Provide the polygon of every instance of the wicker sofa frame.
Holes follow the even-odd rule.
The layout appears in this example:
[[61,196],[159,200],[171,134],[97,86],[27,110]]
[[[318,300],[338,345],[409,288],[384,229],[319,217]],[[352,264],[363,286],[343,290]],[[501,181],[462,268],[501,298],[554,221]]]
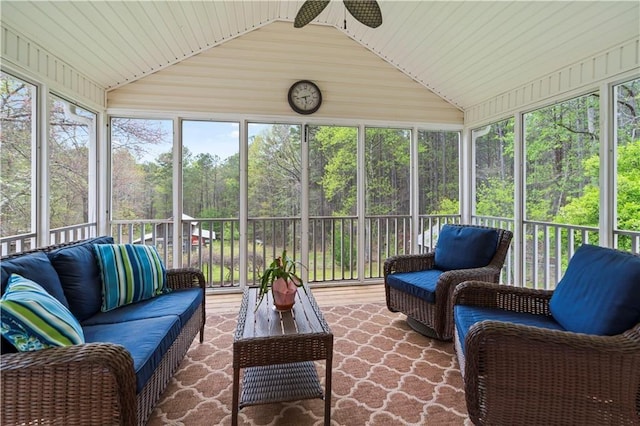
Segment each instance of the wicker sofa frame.
[[[203,296],[203,301],[166,353],[143,389],[136,396],[136,378],[131,355],[123,346],[109,343],[93,343],[28,352],[2,354],[0,358],[1,402],[1,425],[24,424],[58,424],[67,426],[106,425],[144,425],[198,332],[202,344],[205,324],[205,301]],[[167,269],[167,286],[172,289],[199,287],[204,293],[206,282],[202,272],[194,268]],[[5,257],[2,260],[37,252],[46,252],[78,243],[74,242],[44,247]]]
[[[470,328],[466,337],[464,354],[456,332],[455,348],[464,378],[465,397],[470,418],[476,425],[516,424],[521,425],[640,425],[640,323],[623,333],[615,336],[597,336],[528,326],[496,321],[481,321]],[[550,316],[549,304],[553,290],[538,290],[480,282],[467,282],[457,286],[453,299],[455,304],[492,308]]]
[[397,272],[411,272],[434,269],[435,265],[435,251],[423,254],[401,255],[388,258],[384,263],[384,274],[385,292],[387,308],[392,312],[400,312],[406,315],[408,324],[414,329],[422,334],[441,340],[451,340],[453,336],[453,304],[452,295],[457,284],[470,280],[479,280],[497,283],[513,236],[512,232],[508,230],[475,225],[464,225],[458,224],[449,226],[493,229],[498,232],[498,241],[495,255],[486,267],[447,271],[442,274],[437,282],[435,294],[435,303],[430,303],[423,299],[394,288],[388,285],[387,278],[390,274]]

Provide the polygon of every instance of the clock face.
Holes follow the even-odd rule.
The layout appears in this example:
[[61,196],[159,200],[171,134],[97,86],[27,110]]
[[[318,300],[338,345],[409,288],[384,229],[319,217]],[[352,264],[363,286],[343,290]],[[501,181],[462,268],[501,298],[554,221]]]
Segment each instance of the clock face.
[[320,108],[322,101],[322,96],[320,90],[316,84],[308,80],[302,80],[293,84],[289,90],[288,95],[288,100],[292,109],[298,113],[303,114],[310,114],[315,112]]

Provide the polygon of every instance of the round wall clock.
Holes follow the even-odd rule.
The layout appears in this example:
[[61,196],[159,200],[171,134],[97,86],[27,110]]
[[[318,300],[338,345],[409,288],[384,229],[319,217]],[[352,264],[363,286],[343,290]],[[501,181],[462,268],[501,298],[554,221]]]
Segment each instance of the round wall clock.
[[311,114],[315,112],[320,108],[322,101],[322,95],[320,90],[316,84],[308,80],[301,80],[294,83],[290,88],[288,92],[288,101],[292,109],[299,114]]

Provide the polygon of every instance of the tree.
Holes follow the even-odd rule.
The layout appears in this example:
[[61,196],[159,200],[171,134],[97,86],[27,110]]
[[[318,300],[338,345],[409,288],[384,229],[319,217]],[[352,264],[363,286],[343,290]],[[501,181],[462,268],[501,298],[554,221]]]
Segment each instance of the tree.
[[[170,151],[162,154],[154,160],[151,153],[157,151],[157,146],[172,146],[172,136],[170,131],[162,120],[152,120],[121,118],[113,118],[110,123],[111,135],[112,175],[112,204],[113,208],[112,217],[116,219],[167,218],[171,216],[172,208],[171,186],[172,182],[172,163]],[[155,165],[153,161],[163,161],[161,166]],[[156,191],[162,191],[159,197],[154,196]]]
[[2,151],[0,169],[0,236],[8,236],[31,232],[31,194],[32,190],[31,177],[32,145],[33,114],[35,87],[1,72],[0,74],[0,103],[1,147]]

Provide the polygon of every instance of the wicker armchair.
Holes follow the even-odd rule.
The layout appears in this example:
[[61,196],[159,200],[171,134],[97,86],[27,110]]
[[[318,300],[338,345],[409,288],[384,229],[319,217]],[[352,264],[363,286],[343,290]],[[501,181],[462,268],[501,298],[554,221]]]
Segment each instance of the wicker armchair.
[[509,317],[516,318],[524,314],[524,321],[553,321],[550,306],[554,291],[538,290],[473,281],[457,285],[453,298],[456,308],[456,328],[459,320],[458,307],[478,308],[479,315],[497,315],[505,320],[481,320],[470,326],[462,343],[456,330],[455,346],[464,380],[466,400],[470,419],[477,425],[640,425],[640,323],[623,332],[613,335],[594,335],[513,322]]
[[449,224],[445,226],[461,230],[492,230],[497,232],[497,244],[495,248],[495,253],[489,263],[482,267],[444,271],[438,278],[435,287],[435,303],[430,302],[423,298],[389,285],[389,278],[390,274],[432,270],[436,269],[436,251],[423,254],[407,255],[401,255],[388,258],[384,264],[384,277],[387,308],[393,312],[400,312],[406,315],[408,324],[415,330],[422,334],[441,340],[451,340],[454,334],[452,294],[457,284],[470,280],[479,280],[491,282],[499,282],[500,275],[510,244],[513,235],[511,231],[503,229],[472,225],[455,225]]

